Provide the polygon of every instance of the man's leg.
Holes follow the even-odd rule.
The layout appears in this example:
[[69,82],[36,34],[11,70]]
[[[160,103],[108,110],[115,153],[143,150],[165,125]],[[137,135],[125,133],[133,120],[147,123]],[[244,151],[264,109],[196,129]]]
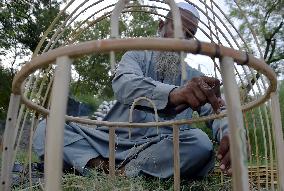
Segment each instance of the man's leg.
[[[76,132],[70,125],[66,124],[65,123],[64,137],[63,160],[65,165],[63,166],[73,167],[81,173],[84,173],[84,168],[90,159],[97,158],[99,155],[96,151],[84,137]],[[44,120],[39,123],[39,124],[35,132],[33,142],[33,148],[37,155],[42,159],[45,153],[45,138],[46,124],[45,120]]]
[[[85,171],[84,168],[95,168],[103,171],[108,173],[108,159],[106,158],[108,151],[108,143],[104,141],[107,139],[106,137],[102,139],[96,141],[95,138],[90,137],[81,130],[79,126],[74,125],[70,126],[70,124],[65,124],[64,139],[63,157],[64,165],[64,170],[75,169],[83,175]],[[45,136],[46,126],[45,121],[42,121],[36,130],[33,142],[33,148],[36,153],[39,157],[44,158],[45,150]],[[123,171],[124,165],[117,170],[118,175],[123,175],[124,169]],[[103,132],[99,132],[97,129],[95,133],[92,128],[92,133],[97,134],[102,137]],[[102,157],[100,154],[101,151],[105,157]],[[118,150],[122,150],[122,148]]]
[[[98,154],[89,143],[86,139],[81,139],[71,144],[67,145],[64,146],[63,153],[63,160],[68,164],[77,170],[82,174],[86,173],[85,172],[85,167],[89,167],[87,165],[90,160],[93,159],[97,158],[100,156]],[[96,167],[104,169],[103,168],[103,163]]]
[[[209,171],[213,169],[214,165],[213,148],[212,144],[208,137],[204,132],[199,129],[191,129],[191,130],[180,131],[180,171],[182,176],[189,177],[202,177],[207,175]],[[173,174],[173,142],[172,135],[169,135],[157,143],[152,145],[139,153],[136,158],[131,160],[125,167],[125,172],[127,176],[136,176],[140,174],[145,174],[157,177],[164,178],[170,178]]]

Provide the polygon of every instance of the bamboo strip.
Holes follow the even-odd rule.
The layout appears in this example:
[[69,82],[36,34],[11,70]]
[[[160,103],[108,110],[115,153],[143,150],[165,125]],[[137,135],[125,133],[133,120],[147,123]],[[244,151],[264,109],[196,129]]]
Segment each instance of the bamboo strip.
[[[261,127],[263,134],[264,147],[265,155],[265,162],[267,167],[266,168],[267,172],[266,175],[266,189],[268,189],[268,172],[267,149],[267,145],[265,133],[264,125],[262,116],[260,108],[258,108],[258,113],[260,117]],[[270,126],[268,122],[269,120],[267,113],[267,110],[265,106],[264,108],[265,118],[267,122],[267,127],[269,130],[269,126]],[[261,93],[261,88],[260,88],[258,83],[256,79],[255,79],[257,86],[258,89]],[[270,138],[269,140],[269,144],[271,149],[272,149],[271,140]],[[252,89],[254,96],[256,96],[256,94],[253,88]],[[271,184],[271,188],[274,189],[274,184]],[[250,79],[247,80],[252,87]],[[246,75],[247,76],[245,68],[243,66],[244,71]],[[270,132],[268,129],[268,136],[270,136]],[[274,176],[272,174],[271,178],[274,180]],[[271,160],[271,164],[273,165],[273,160]],[[259,159],[257,156],[257,161],[259,161]],[[251,73],[253,73],[252,70],[251,71],[250,69]],[[271,154],[273,153],[271,152],[270,152]],[[274,157],[272,156],[271,156],[272,158]],[[259,176],[259,173],[258,174]]]
[[[259,107],[257,109],[259,117],[260,117],[261,129],[263,137],[261,138],[263,138],[264,152],[265,158],[268,158],[267,146],[266,135],[265,131],[264,124],[261,111]],[[267,172],[266,175],[267,180],[266,185],[266,189],[268,189],[268,160],[263,160],[265,161],[266,169]]]
[[[217,64],[215,58],[212,58],[212,60],[214,64],[214,70],[215,78],[217,78],[217,68],[219,73],[221,72],[220,69]],[[213,37],[213,33],[211,29],[210,32],[210,39],[211,43],[214,43]],[[216,27],[215,26],[215,31],[217,32],[216,36],[217,38],[218,44],[221,44],[219,39],[218,34]],[[206,17],[209,18],[208,8],[205,5]],[[212,29],[211,28],[211,23],[209,19],[208,21],[208,28]],[[206,0],[204,0],[204,4],[206,4]],[[215,23],[213,24],[216,24],[215,20],[213,19]]]
[[[129,113],[129,124],[131,124],[133,120],[133,112],[135,107],[139,102],[144,100],[149,102],[151,105],[154,111],[155,120],[155,124],[159,123],[159,120],[157,108],[154,102],[150,99],[146,97],[138,97],[140,98],[136,98],[133,102],[130,108]],[[133,126],[129,126],[129,134],[129,139],[131,139],[131,129],[130,127],[134,127]],[[157,134],[159,134],[158,129],[158,125],[157,128]]]
[[31,163],[32,157],[32,145],[33,137],[34,129],[37,124],[37,120],[35,120],[35,113],[33,113],[32,122],[30,129],[29,145],[28,153],[29,167],[29,180],[30,190],[32,191],[32,161]]
[[[249,128],[248,121],[246,115],[246,113],[243,113],[243,118],[245,123],[246,133],[248,148],[249,164],[252,165],[252,157],[251,148],[251,144],[249,132]],[[249,172],[249,180],[251,180],[253,176],[253,174],[250,170]],[[250,182],[250,189],[252,188],[252,184]]]
[[61,190],[61,179],[62,169],[63,147],[63,137],[64,125],[65,121],[64,116],[66,112],[69,83],[70,79],[71,65],[72,61],[67,57],[59,57],[57,60],[57,67],[55,72],[55,76],[51,98],[51,110],[47,121],[46,142],[45,168],[45,190]]
[[245,139],[245,131],[243,127],[243,121],[240,104],[240,99],[237,84],[234,78],[233,71],[234,71],[233,66],[233,58],[226,57],[222,58],[221,71],[222,77],[224,84],[224,89],[228,112],[229,113],[228,117],[230,132],[230,147],[231,159],[233,175],[233,191],[241,190],[239,191],[245,191],[249,190],[248,177],[248,172],[246,164],[247,162],[247,155]]
[[[254,112],[251,112],[253,122],[254,134],[255,141],[254,145],[255,143],[256,155],[256,162],[258,167],[260,165],[259,160],[259,155],[258,140],[256,130],[257,129],[256,124],[255,118],[254,116]],[[259,168],[257,168],[257,186],[259,190],[260,188],[260,179]]]
[[16,125],[17,119],[20,103],[20,96],[18,95],[11,94],[8,112],[7,115],[5,130],[3,138],[3,147],[2,158],[1,175],[1,179],[0,190],[5,191],[6,191],[10,190],[11,182],[11,174],[13,166],[14,160],[13,162],[14,146],[15,140],[13,139],[16,132]]
[[[278,168],[278,163],[277,150],[275,136],[276,134],[275,129],[273,125],[273,119],[270,121],[272,122],[272,126],[271,131],[272,129],[272,135],[273,139],[274,147],[275,148],[273,153],[275,157],[275,163]],[[276,180],[278,184],[279,178],[279,171],[277,170]],[[271,100],[270,100],[269,104],[270,103],[269,107],[270,105],[270,110],[271,114],[273,112]],[[277,184],[277,190],[280,190],[280,186],[281,185]]]
[[180,189],[180,160],[179,143],[179,127],[175,125],[172,126],[173,130],[173,146],[174,164],[174,189],[175,191],[179,191]]
[[278,179],[278,183],[280,191],[284,191],[284,165],[283,161],[284,157],[284,148],[283,135],[280,112],[280,106],[279,102],[278,95],[277,93],[272,93],[271,96],[271,107],[273,115],[272,116],[272,123],[273,123],[272,127],[274,128],[275,138],[275,145],[277,153],[277,157],[278,163],[277,162],[278,170],[278,175],[279,173]]
[[213,16],[214,26],[217,38],[218,42],[220,42],[219,35],[218,31],[216,27],[217,26],[216,21],[216,16],[214,16],[218,14],[214,14],[217,12],[214,11],[214,7],[212,1],[213,0],[210,0],[211,12]]
[[109,127],[109,174],[111,178],[114,178],[115,176],[115,127]]
[[112,12],[111,17],[111,22],[110,20],[111,24],[111,38],[118,38],[119,36],[119,21],[118,23],[120,15],[123,10],[125,6],[125,5],[129,3],[129,0],[120,0],[116,3],[115,7]]
[[[265,116],[267,124],[268,137],[269,147],[270,165],[271,175],[271,181],[270,181],[271,183],[274,182],[274,173],[273,175],[272,171],[274,165],[273,156],[273,147],[272,143],[273,144],[271,132],[272,126],[271,128],[270,122],[268,116],[267,109],[266,111],[266,106],[264,106],[265,108]],[[271,189],[274,190],[274,184],[271,184]]]

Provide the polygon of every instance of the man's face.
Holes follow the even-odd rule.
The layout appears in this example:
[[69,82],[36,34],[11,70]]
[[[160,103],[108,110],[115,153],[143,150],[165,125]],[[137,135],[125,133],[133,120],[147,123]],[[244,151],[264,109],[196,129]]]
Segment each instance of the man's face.
[[[180,8],[181,17],[183,28],[184,35],[185,39],[192,39],[195,34],[197,30],[198,21],[196,17],[194,17],[192,13],[188,11],[181,9]],[[159,30],[161,35],[161,37],[168,38],[173,38],[174,36],[174,31],[173,20],[171,19],[166,19],[166,21],[165,22],[161,21],[159,26]]]
[[[161,80],[168,79],[168,80],[171,84],[175,84],[175,82],[180,70],[180,57],[179,53],[175,52],[168,52],[160,51],[157,57],[156,62],[156,70],[160,79]],[[193,38],[194,34],[196,33],[197,29],[198,20],[193,16],[191,12],[184,10],[180,9],[181,17],[183,26],[183,30],[185,39],[189,39]],[[161,37],[168,38],[173,38],[174,36],[174,30],[173,23],[172,19],[166,19],[166,21],[165,22],[161,21],[159,27],[159,29]]]

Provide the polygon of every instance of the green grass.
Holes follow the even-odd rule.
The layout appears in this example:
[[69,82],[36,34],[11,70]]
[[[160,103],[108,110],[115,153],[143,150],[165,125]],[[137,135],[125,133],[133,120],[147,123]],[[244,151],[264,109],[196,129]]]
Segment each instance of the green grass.
[[[78,176],[74,174],[65,174],[62,178],[62,187],[64,191],[88,191],[92,190],[99,191],[111,191],[109,190],[126,191],[159,191],[174,190],[173,185],[173,179],[163,180],[156,178],[152,178],[140,177],[134,178],[116,177],[113,179],[106,174],[92,170],[88,176]],[[225,180],[222,185],[220,177],[209,177],[202,180],[196,181],[183,180],[181,183],[181,190],[186,191],[206,191],[211,191],[222,190],[224,191],[231,190],[231,179]],[[39,183],[33,186],[33,191],[42,190],[43,183]],[[12,190],[29,190],[29,187],[23,188],[23,186],[18,187]]]
[[[29,163],[29,156],[28,152],[23,150],[19,150],[16,155],[16,162],[18,162],[24,165],[28,165]],[[36,157],[35,153],[32,152],[31,159],[32,162],[38,162],[39,160],[37,156]],[[2,162],[2,152],[0,155],[0,165]],[[1,170],[1,165],[0,168]]]
[[[20,163],[25,165],[29,164],[29,155],[27,151],[19,150],[17,153],[16,157],[16,161]],[[31,162],[39,162],[39,160],[35,153],[32,152],[31,157]]]

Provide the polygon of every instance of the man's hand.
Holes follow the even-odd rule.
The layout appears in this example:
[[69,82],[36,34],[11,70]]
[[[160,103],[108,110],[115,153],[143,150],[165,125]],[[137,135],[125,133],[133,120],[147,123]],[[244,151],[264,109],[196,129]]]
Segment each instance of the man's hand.
[[225,134],[221,140],[218,151],[217,156],[217,157],[220,161],[220,167],[221,171],[225,173],[230,176],[232,175],[231,161],[230,154],[230,149],[229,136],[227,133],[226,136]]
[[222,105],[220,101],[221,99],[220,86],[220,82],[218,79],[210,77],[202,76],[200,77],[196,77],[189,81],[183,86],[173,90],[170,94],[169,97],[170,104],[173,106],[176,111],[176,113],[180,113],[181,112],[185,109],[189,107],[194,110],[197,110],[202,106],[207,103],[210,103],[215,113],[219,113],[220,112],[220,108]]

